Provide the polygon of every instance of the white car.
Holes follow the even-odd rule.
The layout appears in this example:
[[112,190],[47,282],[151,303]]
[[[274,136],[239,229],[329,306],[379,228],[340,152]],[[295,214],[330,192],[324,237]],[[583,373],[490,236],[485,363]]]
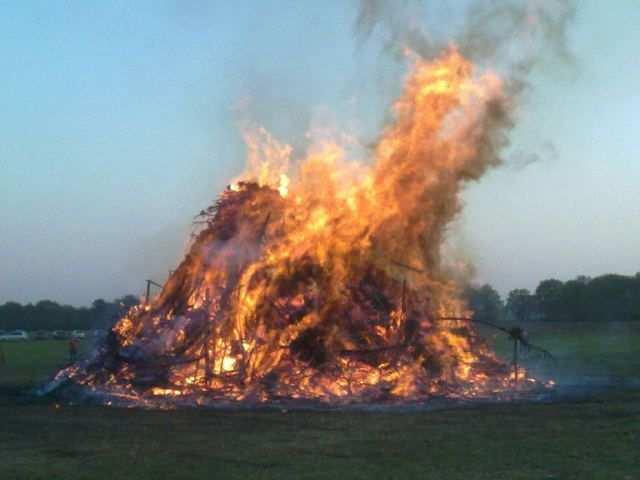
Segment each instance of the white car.
[[85,331],[77,330],[73,330],[71,333],[72,337],[79,338],[77,339],[82,339],[86,337],[86,335]]
[[5,332],[0,335],[0,341],[25,341],[29,339],[27,332],[23,330],[17,330],[13,331]]

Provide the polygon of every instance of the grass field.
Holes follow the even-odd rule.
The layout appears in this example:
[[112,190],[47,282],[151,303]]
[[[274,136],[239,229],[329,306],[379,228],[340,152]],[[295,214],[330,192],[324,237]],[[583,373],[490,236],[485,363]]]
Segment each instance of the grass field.
[[5,342],[0,345],[4,353],[5,365],[0,367],[0,387],[16,389],[28,388],[42,381],[55,370],[65,365],[67,359],[67,342],[60,340],[48,340],[44,341],[14,342]]
[[[553,354],[555,361],[540,360],[534,353],[529,359],[525,358],[524,362],[529,364],[533,370],[538,370],[561,381],[581,380],[586,377],[599,377],[603,376],[620,377],[640,377],[640,322],[596,323],[591,322],[577,323],[557,323],[540,322],[527,324],[528,339],[534,344],[542,346]],[[505,359],[510,359],[512,346],[505,334],[495,335],[495,348]]]
[[[60,405],[50,400],[39,400],[19,395],[66,361],[66,342],[46,341],[4,345],[6,363],[0,370],[0,479],[198,479],[202,478],[259,479],[301,478],[306,479],[605,479],[640,479],[640,390],[614,389],[578,401],[547,404],[507,404],[407,413],[327,412],[226,412],[207,410],[151,411]],[[531,327],[531,339],[555,352],[564,375],[577,368],[586,375],[639,376],[640,325],[607,326],[567,325],[554,328],[541,325]],[[496,337],[497,349],[508,353],[508,343]]]

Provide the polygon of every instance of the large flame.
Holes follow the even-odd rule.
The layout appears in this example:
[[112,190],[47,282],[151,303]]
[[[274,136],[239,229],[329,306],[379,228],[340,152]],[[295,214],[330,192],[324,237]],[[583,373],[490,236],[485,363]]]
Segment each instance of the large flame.
[[494,394],[510,387],[510,370],[489,351],[468,321],[441,321],[470,315],[441,263],[441,250],[447,227],[460,209],[459,192],[466,181],[479,178],[488,167],[498,163],[497,153],[508,118],[508,99],[496,74],[479,72],[453,47],[436,60],[426,61],[407,53],[411,66],[401,97],[393,105],[394,122],[383,131],[369,158],[354,162],[342,142],[325,140],[312,143],[303,159],[291,159],[293,149],[260,128],[245,131],[250,171],[221,195],[217,204],[201,214],[204,225],[183,262],[150,304],[134,308],[116,324],[100,356],[65,373],[77,384],[142,400],[198,394],[203,399],[263,402],[281,398],[322,400],[328,402],[423,399],[436,395],[460,396]]

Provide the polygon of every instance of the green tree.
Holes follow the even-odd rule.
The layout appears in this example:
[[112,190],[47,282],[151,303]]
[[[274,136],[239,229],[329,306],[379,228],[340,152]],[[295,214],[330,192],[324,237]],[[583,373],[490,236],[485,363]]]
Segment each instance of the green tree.
[[537,304],[540,308],[540,312],[546,320],[555,319],[562,319],[566,314],[562,301],[562,295],[564,284],[562,281],[554,279],[542,280],[536,289],[535,294]]
[[613,274],[607,274],[594,278],[588,285],[588,295],[590,311],[590,320],[599,321],[618,321],[631,320],[639,302],[637,278]]
[[482,321],[494,322],[503,320],[504,316],[504,305],[499,293],[490,285],[486,284],[479,287],[468,287],[465,294],[469,307],[474,311],[474,319]]
[[509,317],[514,320],[520,322],[525,322],[531,320],[536,317],[537,310],[536,298],[532,295],[528,289],[514,289],[508,294],[506,306],[506,310]]
[[569,321],[584,321],[588,319],[589,315],[588,281],[583,280],[579,278],[566,282],[563,286],[559,301],[564,312],[562,318]]
[[0,330],[10,330],[18,328],[17,325],[19,325],[23,319],[24,314],[22,305],[16,302],[6,302],[4,305],[0,306]]

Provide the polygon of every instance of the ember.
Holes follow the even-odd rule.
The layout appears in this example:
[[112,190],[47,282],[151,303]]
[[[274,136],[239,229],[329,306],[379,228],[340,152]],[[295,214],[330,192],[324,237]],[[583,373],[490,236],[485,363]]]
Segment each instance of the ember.
[[116,325],[94,357],[60,372],[58,378],[105,399],[125,398],[138,405],[189,397],[201,403],[240,402],[252,405],[285,400],[331,403],[423,401],[435,396],[455,397],[497,396],[514,388],[512,368],[496,358],[477,334],[466,307],[440,256],[447,227],[461,209],[459,194],[466,181],[478,179],[488,168],[499,163],[498,152],[505,142],[505,129],[510,128],[510,104],[497,75],[479,71],[453,47],[433,62],[409,56],[411,67],[402,95],[393,108],[394,122],[383,131],[369,159],[353,161],[339,142],[324,141],[313,144],[304,158],[290,162],[293,150],[260,128],[246,133],[251,171],[221,194],[216,203],[198,216],[199,230],[186,257],[153,300],[128,312]]

